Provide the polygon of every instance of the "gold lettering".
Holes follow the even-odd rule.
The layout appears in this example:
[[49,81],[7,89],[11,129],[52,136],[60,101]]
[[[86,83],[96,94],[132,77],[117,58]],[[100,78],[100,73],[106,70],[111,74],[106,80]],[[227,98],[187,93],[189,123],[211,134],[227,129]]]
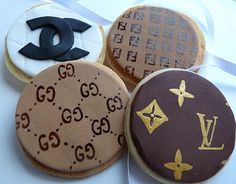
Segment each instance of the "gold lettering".
[[[224,144],[221,145],[221,147],[211,147],[212,142],[215,131],[215,129],[217,122],[218,117],[217,116],[213,116],[213,118],[214,120],[209,119],[205,120],[205,114],[197,113],[198,118],[199,118],[201,130],[203,139],[202,138],[202,143],[200,147],[197,148],[200,150],[214,150],[212,151],[223,150],[224,148]],[[206,120],[206,124],[205,122]]]

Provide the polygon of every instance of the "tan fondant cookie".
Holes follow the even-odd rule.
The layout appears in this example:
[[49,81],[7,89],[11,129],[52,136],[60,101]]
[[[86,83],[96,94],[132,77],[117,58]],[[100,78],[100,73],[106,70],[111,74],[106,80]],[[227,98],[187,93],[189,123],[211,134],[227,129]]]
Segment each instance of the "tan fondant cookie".
[[106,50],[106,59],[110,65],[121,77],[134,84],[136,84],[142,79],[154,71],[165,68],[188,68],[194,65],[198,65],[203,62],[205,50],[205,41],[202,33],[196,24],[191,19],[180,13],[168,9],[149,6],[143,6],[141,7],[136,7],[129,9],[122,14],[113,24],[108,35]]
[[98,172],[110,166],[121,154],[124,142],[123,137],[123,129],[124,113],[127,102],[129,98],[127,90],[121,79],[110,69],[100,64],[94,64],[87,62],[66,62],[68,63],[58,64],[53,66],[35,76],[26,86],[18,102],[16,113],[16,127],[19,140],[26,154],[34,164],[47,172],[57,176],[68,177],[84,177]]

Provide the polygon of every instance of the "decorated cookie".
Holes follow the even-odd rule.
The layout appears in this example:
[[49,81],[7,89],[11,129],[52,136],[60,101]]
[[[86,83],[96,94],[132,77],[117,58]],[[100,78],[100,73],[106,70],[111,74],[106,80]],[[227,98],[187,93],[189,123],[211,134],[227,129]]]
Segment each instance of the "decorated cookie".
[[18,17],[11,27],[7,35],[5,45],[6,46],[5,59],[6,65],[11,72],[19,79],[25,81],[29,81],[34,76],[43,70],[57,63],[80,59],[81,60],[87,60],[93,62],[103,62],[105,54],[104,53],[105,46],[104,44],[103,29],[97,25],[66,8],[55,3],[44,3],[28,10]]
[[142,79],[154,71],[165,68],[188,68],[194,65],[198,65],[202,63],[204,58],[205,46],[204,36],[196,24],[189,18],[182,14],[168,9],[149,6],[144,6],[142,7],[135,7],[127,10],[114,22],[111,28],[107,39],[106,52],[106,58],[110,65],[121,77],[134,84],[136,84]]
[[165,69],[167,70],[155,72],[141,81],[135,89],[127,108],[125,124],[125,134],[130,152],[141,168],[148,174],[164,183],[194,183],[203,181],[208,179],[215,175],[224,165],[229,158],[234,148],[235,142],[235,120],[232,111],[221,92],[211,83],[197,74],[179,69]]
[[52,66],[35,76],[25,87],[17,105],[16,116],[16,128],[19,141],[27,157],[38,167],[53,175],[65,177],[83,177],[88,176],[103,170],[112,164],[121,155],[124,141],[123,130],[124,114],[127,102],[129,98],[127,90],[121,79],[110,69],[100,64],[95,64],[87,62],[67,62]]

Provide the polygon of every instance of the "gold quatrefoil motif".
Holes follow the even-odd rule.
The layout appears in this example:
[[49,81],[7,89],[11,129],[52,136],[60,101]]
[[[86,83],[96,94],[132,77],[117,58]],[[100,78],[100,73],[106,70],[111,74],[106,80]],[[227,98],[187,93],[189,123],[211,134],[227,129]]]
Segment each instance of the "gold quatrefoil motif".
[[177,181],[181,180],[183,172],[186,171],[188,171],[192,169],[194,167],[192,166],[191,165],[187,163],[183,163],[182,160],[182,155],[180,150],[178,149],[175,155],[175,157],[174,162],[169,162],[164,164],[164,168],[165,167],[169,169],[174,171],[174,177]]
[[181,82],[179,86],[179,88],[175,88],[169,89],[169,91],[178,96],[178,102],[180,108],[182,106],[184,102],[184,98],[192,98],[193,100],[194,96],[194,95],[186,91],[186,84],[185,80],[181,80]]
[[156,100],[154,99],[149,105],[142,110],[136,112],[139,117],[141,118],[147,129],[150,135],[151,134],[152,134],[155,129],[156,129],[165,122],[168,121],[168,118],[161,109]]

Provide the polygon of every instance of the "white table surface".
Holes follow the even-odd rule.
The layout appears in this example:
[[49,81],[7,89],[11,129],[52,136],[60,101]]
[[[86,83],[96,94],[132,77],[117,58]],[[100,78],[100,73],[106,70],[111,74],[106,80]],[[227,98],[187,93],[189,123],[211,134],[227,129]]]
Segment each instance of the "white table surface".
[[[33,5],[39,2],[35,0],[0,0],[0,61],[0,183],[3,184],[26,184],[30,183],[34,184],[72,183],[89,184],[93,183],[110,184],[127,184],[127,177],[126,154],[111,167],[100,173],[88,178],[80,180],[71,180],[54,177],[43,173],[37,169],[33,167],[31,163],[25,157],[17,141],[15,131],[15,121],[14,119],[16,104],[25,84],[17,79],[9,73],[4,64],[4,40],[9,28],[15,19],[24,11]],[[215,27],[215,40],[211,52],[216,55],[236,63],[236,26],[235,22],[236,12],[236,2],[232,0],[204,0],[213,18]],[[217,68],[205,68],[200,71],[200,74],[215,84],[220,89],[227,99],[235,115],[236,111],[236,77],[226,73]],[[81,0],[81,4],[106,17],[112,20],[135,1],[133,0]],[[236,154],[235,150],[228,164],[211,180],[204,182],[204,184],[236,184]],[[130,178],[130,183],[135,184],[139,184],[143,183],[152,184],[157,183],[147,176],[132,162],[132,172]],[[215,62],[209,60],[208,62]]]

